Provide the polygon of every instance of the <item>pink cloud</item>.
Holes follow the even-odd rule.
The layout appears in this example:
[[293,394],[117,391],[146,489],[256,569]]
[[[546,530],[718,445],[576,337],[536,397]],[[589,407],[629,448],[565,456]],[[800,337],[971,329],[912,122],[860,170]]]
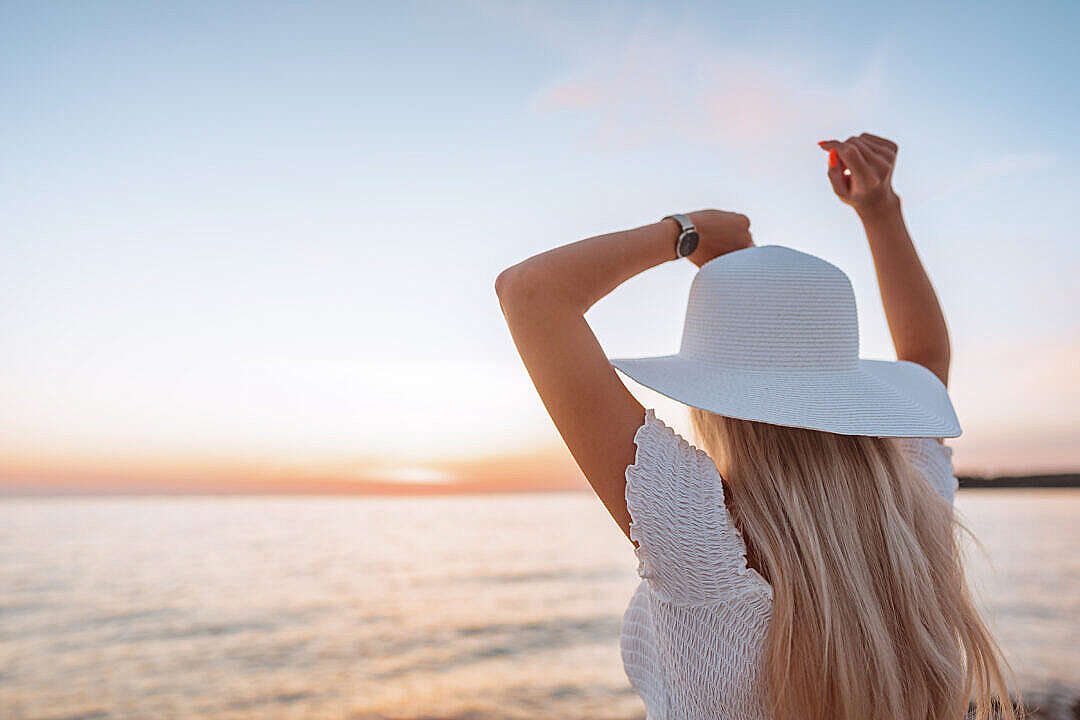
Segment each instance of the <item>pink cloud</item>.
[[538,92],[533,101],[538,112],[574,112],[592,119],[589,140],[607,145],[637,144],[672,137],[699,142],[741,146],[758,145],[814,127],[846,126],[854,105],[868,106],[881,91],[883,70],[880,54],[846,87],[831,86],[812,76],[812,63],[778,60],[763,53],[752,54],[722,47],[687,34],[680,43],[679,52],[673,54],[669,28],[660,33],[644,32],[625,42],[591,52],[569,72]]

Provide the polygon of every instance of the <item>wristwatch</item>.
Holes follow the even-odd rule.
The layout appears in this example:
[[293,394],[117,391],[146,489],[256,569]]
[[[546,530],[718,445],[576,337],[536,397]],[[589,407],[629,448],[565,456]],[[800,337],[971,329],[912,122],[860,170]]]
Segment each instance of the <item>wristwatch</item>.
[[677,258],[685,258],[695,251],[699,242],[699,234],[690,218],[684,214],[674,214],[663,217],[663,220],[674,219],[680,226],[681,230],[676,242],[676,250]]

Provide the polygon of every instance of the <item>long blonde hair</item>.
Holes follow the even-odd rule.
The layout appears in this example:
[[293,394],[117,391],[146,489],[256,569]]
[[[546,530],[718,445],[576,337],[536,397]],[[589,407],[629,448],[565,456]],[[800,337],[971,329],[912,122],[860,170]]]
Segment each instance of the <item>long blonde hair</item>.
[[712,457],[730,489],[729,508],[748,545],[748,557],[773,585],[774,603],[764,662],[772,717],[814,720],[936,720],[964,718],[973,700],[978,720],[990,717],[993,711],[1010,720],[1023,716],[1023,710],[1010,704],[1005,674],[1009,666],[976,608],[964,577],[959,538],[964,529],[950,508],[906,460],[895,441],[885,438],[841,435],[730,418],[691,408],[691,420],[700,446]]

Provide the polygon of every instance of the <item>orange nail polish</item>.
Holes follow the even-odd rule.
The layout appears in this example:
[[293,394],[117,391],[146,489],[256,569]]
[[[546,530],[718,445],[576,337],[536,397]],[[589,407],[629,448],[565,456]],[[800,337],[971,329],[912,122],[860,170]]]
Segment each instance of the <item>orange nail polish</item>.
[[829,168],[836,167],[838,163],[838,157],[837,153],[835,149],[829,149]]
[[818,146],[822,148],[827,141],[820,141],[816,144],[820,145]]

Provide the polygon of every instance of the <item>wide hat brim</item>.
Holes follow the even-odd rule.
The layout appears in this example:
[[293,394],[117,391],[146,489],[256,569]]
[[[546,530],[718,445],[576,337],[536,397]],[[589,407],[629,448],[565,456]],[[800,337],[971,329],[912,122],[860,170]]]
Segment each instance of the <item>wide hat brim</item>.
[[945,386],[930,370],[913,362],[859,359],[854,369],[820,371],[771,369],[751,370],[710,365],[677,355],[609,360],[612,365],[640,384],[687,405],[725,416],[784,426],[806,428],[839,434],[885,437],[958,437],[962,431]]

